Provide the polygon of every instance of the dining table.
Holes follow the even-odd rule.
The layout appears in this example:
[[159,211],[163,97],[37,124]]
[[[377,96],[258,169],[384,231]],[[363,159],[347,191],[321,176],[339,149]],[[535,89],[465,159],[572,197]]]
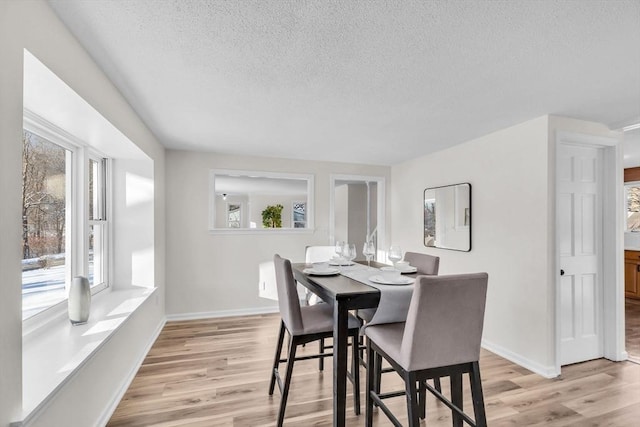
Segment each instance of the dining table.
[[[302,285],[318,296],[333,308],[333,423],[334,427],[345,427],[346,397],[347,373],[348,327],[348,314],[350,310],[370,309],[378,307],[381,300],[381,293],[380,289],[355,278],[349,277],[349,270],[340,268],[340,274],[332,275],[314,275],[306,274],[304,270],[311,268],[313,264],[299,263],[293,263],[292,268],[295,279]],[[371,262],[371,267],[379,268],[387,265],[377,262]],[[415,274],[409,274],[408,277],[415,277]]]

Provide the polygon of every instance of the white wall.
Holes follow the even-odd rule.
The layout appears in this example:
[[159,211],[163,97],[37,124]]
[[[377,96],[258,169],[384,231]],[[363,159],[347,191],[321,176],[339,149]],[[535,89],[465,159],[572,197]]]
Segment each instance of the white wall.
[[[391,191],[393,219],[392,226],[393,241],[404,249],[440,256],[440,274],[487,271],[489,279],[484,335],[485,342],[540,372],[554,368],[552,345],[553,341],[549,302],[552,290],[548,280],[549,262],[549,187],[548,166],[549,150],[547,117],[541,117],[431,155],[415,159],[393,167]],[[423,242],[423,221],[422,202],[424,188],[467,182],[472,184],[472,252],[461,252],[424,247]]]
[[[275,307],[275,302],[258,298],[258,263],[271,260],[276,252],[295,261],[304,261],[304,248],[308,245],[325,245],[329,243],[329,181],[331,173],[382,176],[389,179],[391,169],[386,167],[241,156],[229,156],[207,153],[167,150],[167,220],[170,225],[167,230],[167,314],[172,315],[202,315],[233,312],[239,313],[265,310],[270,307]],[[214,168],[315,174],[315,231],[301,234],[274,234],[269,232],[247,235],[225,235],[208,233],[209,171]]]
[[[411,250],[440,256],[440,274],[487,271],[489,278],[483,345],[493,351],[545,376],[557,375],[556,357],[555,292],[556,263],[555,218],[555,135],[562,130],[587,135],[617,137],[601,124],[553,116],[543,116],[442,151],[392,167],[392,233],[395,244],[400,244],[404,250]],[[422,193],[425,188],[452,184],[467,182],[472,184],[472,251],[462,252],[424,247],[422,227]],[[619,263],[610,249],[605,247],[605,262]]]
[[346,241],[348,238],[348,218],[349,208],[348,204],[349,188],[346,183],[335,188],[334,209],[334,232],[336,241]]
[[149,159],[115,159],[112,164],[113,186],[114,199],[113,204],[114,239],[113,246],[114,263],[116,267],[114,271],[113,284],[115,289],[124,289],[131,286],[137,286],[151,288],[155,286],[155,271],[148,267],[154,264],[154,198],[156,190],[154,183],[154,173],[153,162]]
[[[0,1],[0,56],[2,63],[0,78],[0,192],[2,199],[0,206],[0,273],[3,279],[0,289],[0,401],[0,426],[6,426],[21,416],[21,350],[22,342],[20,253],[16,250],[20,245],[20,182],[23,81],[23,49],[28,49],[152,159],[155,194],[153,243],[155,255],[154,283],[158,288],[158,300],[149,302],[119,330],[58,394],[48,407],[42,411],[36,425],[59,426],[88,426],[96,423],[112,397],[119,391],[123,381],[134,367],[132,363],[140,358],[163,317],[164,289],[164,149],[143,124],[120,94],[54,14],[45,1]],[[99,397],[90,392],[95,387],[100,388]],[[77,417],[72,420],[69,414],[72,408]]]
[[[361,252],[367,236],[367,186],[363,183],[358,184],[348,184],[348,235],[347,242],[355,245],[358,256],[357,259],[365,259]],[[377,206],[373,209],[376,210]]]

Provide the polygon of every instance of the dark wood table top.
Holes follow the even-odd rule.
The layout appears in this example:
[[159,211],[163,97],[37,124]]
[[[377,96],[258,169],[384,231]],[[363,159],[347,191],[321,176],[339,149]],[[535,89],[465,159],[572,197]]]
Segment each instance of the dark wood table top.
[[[295,279],[316,294],[326,302],[332,304],[336,301],[340,301],[347,304],[349,309],[370,308],[377,307],[380,297],[380,292],[378,289],[342,275],[322,276],[315,276],[304,274],[303,271],[306,268],[311,268],[313,264],[295,263],[292,267]],[[381,267],[387,265],[377,262],[371,262],[372,267]]]

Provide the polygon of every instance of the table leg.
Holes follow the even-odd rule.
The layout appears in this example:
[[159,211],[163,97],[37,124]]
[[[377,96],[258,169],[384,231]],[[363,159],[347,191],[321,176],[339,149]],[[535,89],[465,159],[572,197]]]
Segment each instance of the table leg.
[[346,397],[347,367],[348,311],[344,305],[338,300],[334,305],[334,318],[333,341],[334,339],[333,366],[334,370],[333,399],[333,423],[334,427],[345,427]]

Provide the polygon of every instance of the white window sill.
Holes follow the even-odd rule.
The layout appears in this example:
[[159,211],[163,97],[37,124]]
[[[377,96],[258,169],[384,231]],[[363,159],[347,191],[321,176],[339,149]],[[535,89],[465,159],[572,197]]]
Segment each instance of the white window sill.
[[23,420],[12,425],[19,426],[25,423],[37,413],[55,394],[113,335],[119,328],[154,292],[156,288],[133,288],[133,289],[105,292],[95,295],[92,302],[90,318],[87,324],[72,326],[66,316],[56,320],[23,338]]
[[274,234],[312,234],[316,231],[312,228],[242,228],[238,229],[232,228],[221,228],[217,229],[209,229],[209,234],[228,235],[258,235],[263,234],[267,235]]

